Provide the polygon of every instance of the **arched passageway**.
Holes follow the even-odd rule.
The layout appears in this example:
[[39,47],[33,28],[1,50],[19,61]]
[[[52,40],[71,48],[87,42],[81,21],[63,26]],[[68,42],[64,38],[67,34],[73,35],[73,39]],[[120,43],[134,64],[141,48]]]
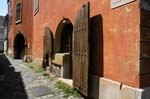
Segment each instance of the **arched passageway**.
[[[64,78],[68,78],[72,79],[72,70],[73,72],[72,68],[73,70],[72,63],[72,39],[73,25],[69,19],[68,18],[64,18],[59,24],[57,28],[55,37],[54,46],[55,47],[54,50],[54,54],[57,55],[58,55],[58,59],[59,61],[59,58],[63,56],[63,64],[62,62],[63,68],[63,76]],[[58,60],[56,59],[57,57],[56,58],[55,56],[55,60]],[[60,57],[59,55],[60,53]]]
[[25,54],[25,39],[23,35],[24,34],[18,33],[15,38],[14,41],[14,58],[17,59],[23,59],[23,58]]
[[61,40],[61,51],[60,49],[61,53],[72,53],[72,36],[73,26],[70,22],[69,24],[66,24],[63,29],[62,31]]
[[[72,50],[71,44],[72,46],[72,39],[73,25],[69,19],[68,18],[64,18],[58,25],[55,36],[54,47],[54,54],[58,53],[62,53],[69,52]],[[68,49],[69,48],[70,51],[67,51],[67,49],[65,49],[65,44]],[[68,47],[67,46],[68,44]]]

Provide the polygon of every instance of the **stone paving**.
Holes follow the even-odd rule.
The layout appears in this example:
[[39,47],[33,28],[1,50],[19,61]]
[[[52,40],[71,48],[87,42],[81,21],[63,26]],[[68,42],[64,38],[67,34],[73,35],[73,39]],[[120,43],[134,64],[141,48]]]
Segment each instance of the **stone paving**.
[[[31,69],[27,66],[26,65],[22,60],[11,60],[10,58],[10,63],[13,65],[9,65],[9,68],[11,69],[8,69],[6,74],[7,74],[4,81],[0,81],[0,99],[66,99],[68,98],[64,98],[65,94],[65,93],[56,88],[54,84],[54,81],[50,81],[52,80],[46,78],[41,75],[36,73]],[[75,98],[71,96],[67,99],[78,99],[80,98]]]

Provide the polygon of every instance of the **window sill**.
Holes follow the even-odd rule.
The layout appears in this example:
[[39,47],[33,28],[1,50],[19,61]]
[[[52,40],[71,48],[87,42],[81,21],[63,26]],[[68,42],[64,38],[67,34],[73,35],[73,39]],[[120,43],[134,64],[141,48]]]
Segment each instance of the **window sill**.
[[36,9],[34,12],[34,17],[39,11],[39,9]]
[[16,23],[17,24],[21,23],[22,21],[21,20],[17,20]]

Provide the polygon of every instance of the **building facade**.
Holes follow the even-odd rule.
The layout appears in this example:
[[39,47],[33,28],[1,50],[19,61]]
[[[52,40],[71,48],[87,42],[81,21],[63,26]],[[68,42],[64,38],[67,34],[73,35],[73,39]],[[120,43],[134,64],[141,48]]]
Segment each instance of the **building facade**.
[[33,46],[27,46],[27,44],[32,43],[33,26],[32,22],[33,24],[33,9],[32,11],[33,7],[33,1],[31,0],[26,0],[24,3],[23,0],[10,0],[10,1],[8,0],[9,14],[8,12],[9,16],[9,25],[10,23],[9,28],[10,28],[9,31],[9,49],[10,47],[9,53],[13,54],[13,57],[17,59],[19,58],[23,58],[25,54],[26,55],[31,55],[32,49],[31,51],[32,47]]
[[9,30],[8,23],[9,25],[8,21],[9,23],[8,16],[9,15],[6,15],[4,21],[3,25],[4,27],[4,52],[6,52],[7,54],[8,48],[8,32]]
[[48,1],[40,0],[8,0],[9,8],[9,18],[10,22],[9,41],[9,53],[11,54],[16,58],[22,58],[25,56],[27,60],[35,60],[44,65],[44,66],[48,66],[50,64],[55,64],[55,66],[59,68],[63,67],[63,76],[73,79],[74,87],[86,96],[98,98],[103,99],[127,99],[124,97],[129,97],[128,99],[135,99],[131,97],[139,97],[136,99],[149,99],[144,97],[150,93],[147,89],[150,85],[149,52],[149,33],[150,29],[149,27],[150,23],[148,19],[150,9],[150,5],[148,0],[143,1],[143,0],[94,0],[46,0]]
[[3,25],[5,17],[4,16],[0,16],[0,52],[2,53],[4,50],[4,26]]

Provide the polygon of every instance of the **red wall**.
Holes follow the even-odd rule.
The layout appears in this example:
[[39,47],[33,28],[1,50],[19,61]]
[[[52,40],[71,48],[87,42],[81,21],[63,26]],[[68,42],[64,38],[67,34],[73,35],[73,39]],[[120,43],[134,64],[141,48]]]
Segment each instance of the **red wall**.
[[[90,59],[92,60],[91,65],[92,63],[92,73],[107,77],[111,79],[119,81],[129,85],[135,86],[139,86],[139,81],[138,77],[139,71],[139,16],[140,12],[139,11],[139,2],[137,1],[123,6],[115,9],[110,9],[110,0],[101,0],[103,1],[97,0],[91,0],[90,3],[90,16],[95,22],[92,24],[97,25],[97,27],[93,29],[94,30],[90,32],[96,32],[98,33],[93,33],[95,39],[96,35],[98,35],[97,41],[92,41],[93,44],[98,44],[90,48],[92,49],[96,49],[91,52],[91,54],[94,59]],[[55,33],[58,25],[61,20],[62,20],[64,16],[65,18],[69,18],[74,25],[74,23],[75,19],[78,12],[82,5],[88,1],[82,0],[70,0],[66,1],[62,0],[50,0],[45,3],[45,1],[40,0],[39,3],[39,12],[34,16],[33,43],[33,55],[37,57],[42,58],[43,56],[43,39],[45,27],[48,26],[51,30],[53,33],[55,38]],[[99,27],[98,23],[102,23],[103,24]],[[101,19],[100,20],[96,17],[101,17]],[[100,57],[103,55],[105,57]],[[95,23],[97,22],[96,21],[101,21],[99,22]],[[103,42],[102,40],[98,39],[103,39]]]
[[[139,63],[140,43],[139,45],[140,37],[140,26],[139,28],[140,21],[140,17],[139,0],[122,6],[115,9],[110,8],[110,0],[90,0],[90,4],[91,32],[90,31],[91,39],[91,55],[90,59],[91,59],[90,69],[92,73],[97,75],[102,76],[109,78],[113,80],[119,81],[125,84],[138,87],[140,86],[139,75]],[[33,3],[32,5],[33,0],[23,0],[24,6],[23,19],[21,24],[14,27],[16,33],[19,29],[23,31],[28,39],[32,45],[32,55],[36,58],[38,58],[42,60],[43,56],[43,39],[45,27],[49,27],[53,34],[55,39],[55,34],[58,25],[63,18],[69,18],[74,25],[77,14],[82,5],[88,1],[88,0],[47,0],[46,2],[43,0],[39,0],[39,12],[34,16],[33,9]],[[31,23],[33,18],[33,24]],[[31,30],[33,25],[33,31]]]
[[9,8],[8,12],[9,14],[9,32],[8,36],[9,44],[9,51],[10,49],[13,50],[13,46],[14,32],[14,19],[15,21],[14,16],[14,12],[13,14],[14,10],[14,2],[15,4],[14,0],[10,0]]
[[[12,10],[8,13],[11,15],[12,15],[12,23],[9,35],[11,45],[11,49],[13,49],[13,45],[15,44],[13,44],[16,34],[17,36],[17,33],[21,32],[24,36],[26,40],[27,43],[30,44],[30,48],[27,49],[27,54],[31,55],[32,53],[32,35],[33,31],[32,33],[33,29],[33,1],[31,0],[10,0],[11,4],[10,10]],[[16,24],[16,5],[18,2],[22,2],[22,19],[21,23]]]
[[[34,23],[33,36],[34,34],[33,43],[34,43],[33,48],[33,55],[36,57],[43,58],[43,39],[45,28],[46,27],[48,26],[50,28],[54,35],[53,35],[55,38],[55,33],[58,25],[63,18],[68,18],[70,19],[72,23],[74,23],[77,13],[82,6],[83,4],[87,2],[87,0],[67,0],[69,1],[63,0],[48,0],[45,4],[45,1],[39,0],[39,11],[34,17]],[[99,13],[100,9],[100,3],[97,3],[100,1],[92,1],[91,4],[91,9],[93,9],[91,15],[95,15]],[[96,10],[95,7],[95,6],[97,6]]]
[[107,10],[109,9],[108,2],[106,5],[106,1],[107,2],[111,0],[105,0],[105,3],[103,3],[105,5],[100,5],[103,7],[102,14],[104,24],[103,24],[104,44],[104,76],[111,79],[119,81],[128,85],[135,86],[140,86],[139,83],[139,67],[140,45],[140,16],[139,1],[134,2],[123,6],[112,10]]

